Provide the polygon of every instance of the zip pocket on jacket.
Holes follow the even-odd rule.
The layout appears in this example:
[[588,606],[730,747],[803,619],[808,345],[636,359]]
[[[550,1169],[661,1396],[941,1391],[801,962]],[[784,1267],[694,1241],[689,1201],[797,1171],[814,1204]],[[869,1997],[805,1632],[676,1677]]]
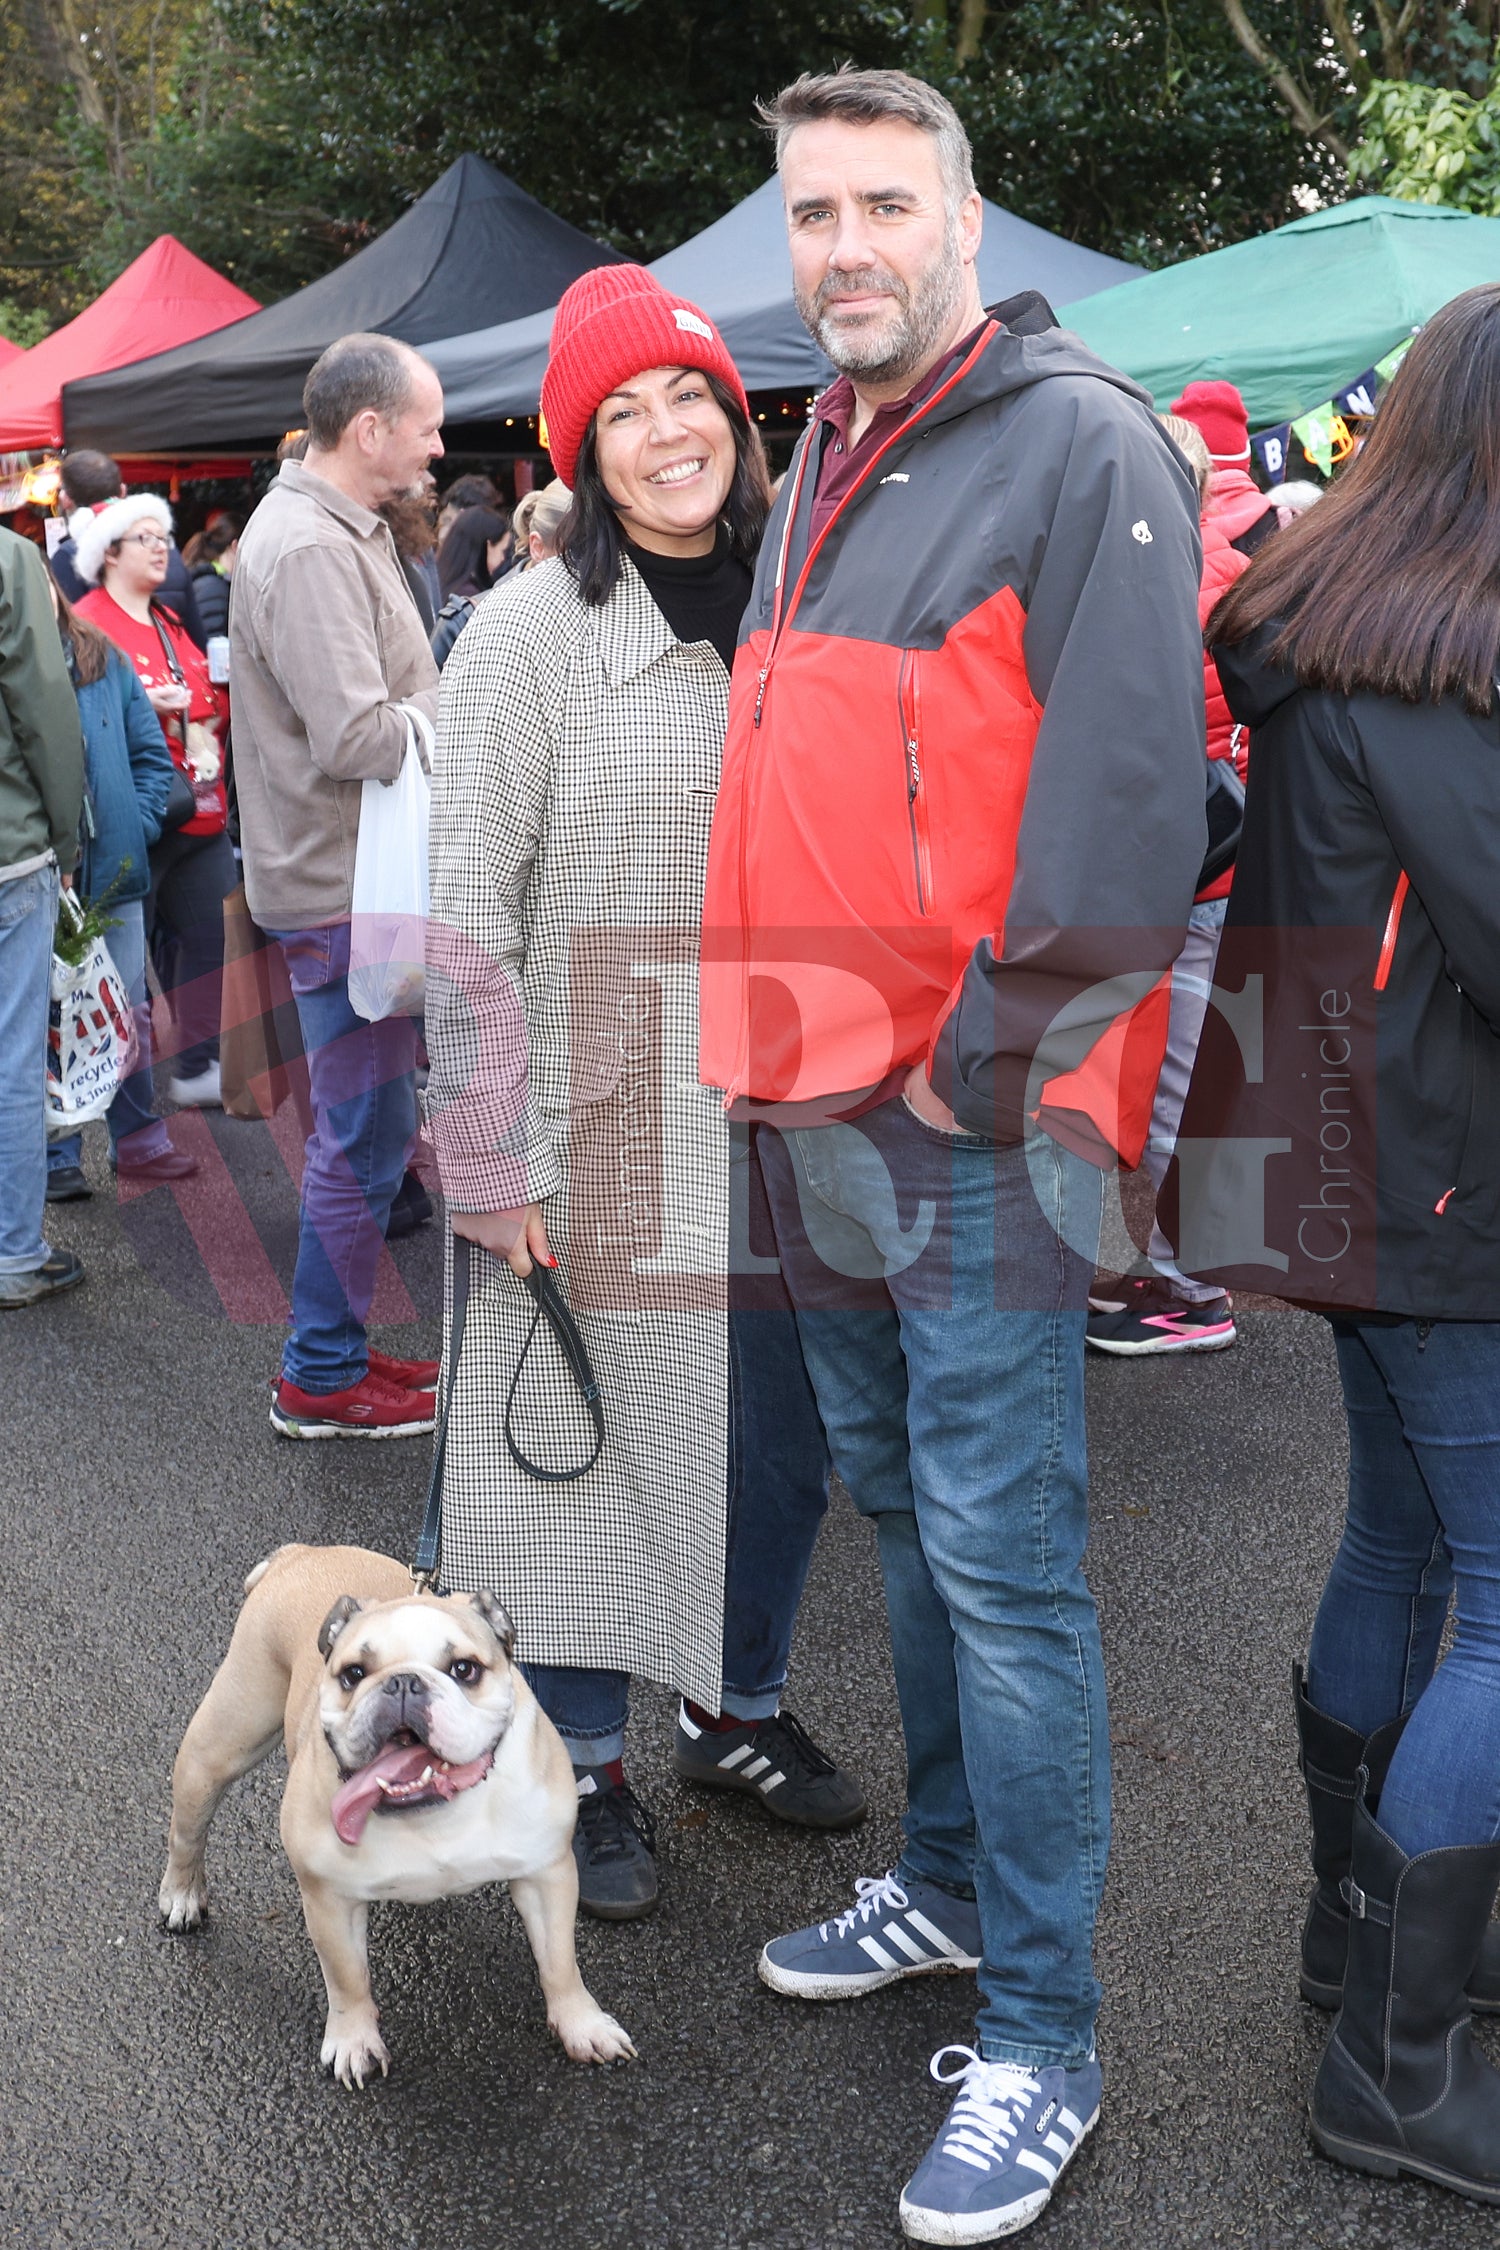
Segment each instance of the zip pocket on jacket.
[[926,917],[932,914],[934,906],[927,796],[922,761],[920,693],[917,651],[904,650],[898,675],[898,705],[903,753],[904,776],[918,911]]
[[1394,891],[1385,926],[1373,983],[1375,992],[1383,992],[1388,984],[1394,958],[1404,906],[1410,885],[1406,871],[1400,870]]

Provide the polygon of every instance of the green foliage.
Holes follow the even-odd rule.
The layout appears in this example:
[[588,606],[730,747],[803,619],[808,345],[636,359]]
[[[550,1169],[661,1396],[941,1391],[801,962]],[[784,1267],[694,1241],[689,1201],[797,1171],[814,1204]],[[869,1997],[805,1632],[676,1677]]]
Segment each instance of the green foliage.
[[49,331],[51,324],[45,311],[23,309],[7,298],[0,298],[0,335],[24,350],[39,342]]
[[1446,87],[1387,80],[1375,80],[1360,107],[1362,136],[1351,157],[1351,171],[1358,180],[1391,197],[1463,209],[1488,216],[1500,215],[1500,81],[1498,77],[1480,99]]

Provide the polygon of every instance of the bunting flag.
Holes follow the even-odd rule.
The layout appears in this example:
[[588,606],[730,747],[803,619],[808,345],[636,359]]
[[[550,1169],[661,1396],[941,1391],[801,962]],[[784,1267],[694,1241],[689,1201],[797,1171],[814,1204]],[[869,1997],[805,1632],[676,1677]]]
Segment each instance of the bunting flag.
[[1324,403],[1291,422],[1278,424],[1251,437],[1252,450],[1269,483],[1283,482],[1299,473],[1298,452],[1326,479],[1336,463],[1348,458],[1354,447],[1346,422],[1373,418],[1380,391],[1395,374],[1410,347],[1412,336],[1407,336],[1374,365]]

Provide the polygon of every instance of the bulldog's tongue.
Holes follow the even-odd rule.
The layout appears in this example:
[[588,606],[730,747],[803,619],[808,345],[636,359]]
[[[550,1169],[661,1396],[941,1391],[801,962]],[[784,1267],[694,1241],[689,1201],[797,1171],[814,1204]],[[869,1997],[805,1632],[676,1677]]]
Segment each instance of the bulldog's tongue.
[[416,1802],[434,1798],[449,1799],[482,1779],[492,1762],[488,1755],[461,1765],[450,1765],[441,1760],[424,1744],[390,1745],[342,1785],[332,1801],[331,1814],[336,1833],[346,1844],[358,1845],[371,1812],[383,1800]]

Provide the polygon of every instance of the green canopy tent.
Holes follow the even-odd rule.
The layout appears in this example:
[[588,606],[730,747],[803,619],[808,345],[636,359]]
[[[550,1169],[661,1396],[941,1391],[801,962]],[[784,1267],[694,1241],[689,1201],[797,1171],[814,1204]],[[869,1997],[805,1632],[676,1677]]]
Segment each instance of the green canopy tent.
[[1150,389],[1163,410],[1192,379],[1229,379],[1245,396],[1253,429],[1294,420],[1328,400],[1374,365],[1449,299],[1474,284],[1500,280],[1500,222],[1450,208],[1367,196],[1302,218],[1274,231],[1113,287],[1063,308],[1060,318],[1104,358]]

